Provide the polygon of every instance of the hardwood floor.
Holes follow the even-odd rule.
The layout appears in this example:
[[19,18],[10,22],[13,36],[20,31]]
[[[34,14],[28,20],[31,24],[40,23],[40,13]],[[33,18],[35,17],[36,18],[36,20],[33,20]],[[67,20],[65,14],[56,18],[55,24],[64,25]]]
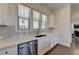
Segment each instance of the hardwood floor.
[[50,51],[45,54],[46,55],[79,55],[79,42],[74,39],[72,44],[70,48],[64,47],[66,46],[59,45],[55,47],[55,48],[50,50]]

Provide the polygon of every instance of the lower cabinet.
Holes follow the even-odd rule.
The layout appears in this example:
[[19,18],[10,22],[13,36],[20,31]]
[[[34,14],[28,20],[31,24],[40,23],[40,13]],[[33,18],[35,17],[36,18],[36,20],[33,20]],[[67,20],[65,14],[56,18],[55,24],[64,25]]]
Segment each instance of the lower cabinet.
[[[42,55],[52,48],[57,44],[58,44],[59,36],[58,34],[53,34],[51,35],[38,38],[38,55]],[[18,51],[17,47],[18,49],[17,45],[13,46],[12,46],[0,49],[0,55],[18,55]]]
[[58,40],[59,40],[58,34],[53,34],[51,35],[39,38],[38,41],[38,55],[42,55],[52,48],[57,44],[58,44]]
[[58,45],[59,36],[60,35],[56,34],[51,36],[50,35],[51,41],[51,48],[53,48],[57,43]]
[[51,43],[50,44],[50,39],[46,36],[47,37],[42,37],[38,39],[38,55],[43,54],[47,51],[49,50]]
[[7,48],[0,49],[0,55],[17,55],[18,53],[16,52],[18,52],[17,48],[17,44],[16,46],[7,47]]

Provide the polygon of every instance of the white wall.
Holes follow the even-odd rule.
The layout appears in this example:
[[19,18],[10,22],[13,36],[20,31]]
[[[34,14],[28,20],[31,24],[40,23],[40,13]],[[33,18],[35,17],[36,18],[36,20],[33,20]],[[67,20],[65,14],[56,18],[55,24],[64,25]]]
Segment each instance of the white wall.
[[[0,4],[0,20],[5,20],[3,21],[8,22],[6,23],[12,27],[13,26],[15,26],[17,29],[17,25],[18,15],[17,16],[18,12],[17,7],[18,7],[16,3],[9,3],[11,4],[7,3],[9,4],[5,3],[4,4]],[[43,5],[36,3],[38,4],[33,3],[35,4],[31,3],[27,3],[25,4],[28,8],[29,6],[33,11],[33,9],[45,14],[49,16],[52,12],[49,8]],[[1,32],[3,33],[2,29],[0,31]],[[48,22],[49,24],[49,19]],[[6,33],[5,30],[4,32]],[[36,33],[35,31],[34,33]],[[32,31],[32,33],[33,33],[33,32]]]
[[66,45],[64,46],[70,47],[72,41],[71,34],[71,29],[70,24],[71,26],[70,21],[70,4],[67,4],[67,5],[55,11],[55,21],[56,25],[55,23],[56,27],[56,31],[58,31],[60,35],[60,37],[59,44]]
[[74,13],[73,11],[72,18],[72,22],[76,24],[79,24],[79,11],[75,11]]
[[79,29],[74,29],[74,24],[79,24],[79,11],[77,10],[78,11],[74,11],[76,10],[72,11],[71,21],[72,19],[71,23],[72,21],[72,33],[74,33],[74,30],[78,30],[79,32]]
[[[18,19],[17,15],[18,11],[17,8],[17,4],[16,3],[12,3],[8,4],[10,3],[6,4],[8,3],[2,3],[4,4],[0,4],[0,20],[4,20],[10,25],[15,25],[16,23],[17,17]],[[25,5],[33,10],[33,9],[45,14],[49,16],[52,12],[49,8],[45,6],[38,3],[38,4],[33,3],[35,4],[31,3],[25,3],[27,4],[23,4]]]

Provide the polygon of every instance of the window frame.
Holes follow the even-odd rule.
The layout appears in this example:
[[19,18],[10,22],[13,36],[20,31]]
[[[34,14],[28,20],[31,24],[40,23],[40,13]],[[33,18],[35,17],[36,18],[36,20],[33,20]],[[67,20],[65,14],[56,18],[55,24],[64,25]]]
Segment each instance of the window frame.
[[[27,18],[27,17],[22,17],[22,16],[19,16],[19,11],[18,10],[19,10],[19,6],[17,6],[17,16],[18,16],[18,22],[17,23],[18,23],[18,27],[17,27],[19,30],[29,30],[30,29],[30,15],[31,15],[31,8],[27,6],[25,6],[24,4],[20,4],[20,5],[23,5],[25,7],[30,9],[29,11],[29,17]],[[19,28],[19,18],[28,19],[28,29],[26,29],[24,28],[24,29]],[[19,4],[18,4],[19,5]]]
[[[26,31],[30,29],[30,30],[38,30],[33,28],[33,10],[37,12],[40,13],[40,18],[39,18],[40,20],[38,21],[39,24],[38,24],[39,27],[38,27],[39,30],[44,30],[47,29],[48,15],[45,14],[37,10],[33,9],[30,7],[23,4],[20,5],[22,5],[30,9],[29,16],[28,18],[22,17],[22,18],[28,19],[28,29],[21,29],[19,28],[19,18],[21,18],[21,17],[19,17],[18,9],[19,9],[19,7],[17,3],[17,17],[18,17],[18,21],[17,21],[17,28],[18,28],[18,30],[21,30],[21,31]],[[44,29],[42,29],[42,14],[47,16],[47,21],[46,21],[45,28]],[[20,4],[20,3],[19,3]]]

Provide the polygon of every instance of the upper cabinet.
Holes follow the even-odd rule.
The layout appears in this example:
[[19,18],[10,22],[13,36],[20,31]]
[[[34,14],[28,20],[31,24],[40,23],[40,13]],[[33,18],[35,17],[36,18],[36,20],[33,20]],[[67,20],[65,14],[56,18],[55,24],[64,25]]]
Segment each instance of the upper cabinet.
[[16,27],[17,14],[17,4],[13,3],[9,4],[10,3],[4,3],[0,4],[0,25],[15,25]]
[[55,28],[55,16],[52,14],[51,13],[49,20],[50,18],[49,23],[49,28]]
[[7,20],[8,22],[8,4],[6,3],[7,4],[3,3],[1,4],[0,5],[0,25],[7,25],[8,24]]

